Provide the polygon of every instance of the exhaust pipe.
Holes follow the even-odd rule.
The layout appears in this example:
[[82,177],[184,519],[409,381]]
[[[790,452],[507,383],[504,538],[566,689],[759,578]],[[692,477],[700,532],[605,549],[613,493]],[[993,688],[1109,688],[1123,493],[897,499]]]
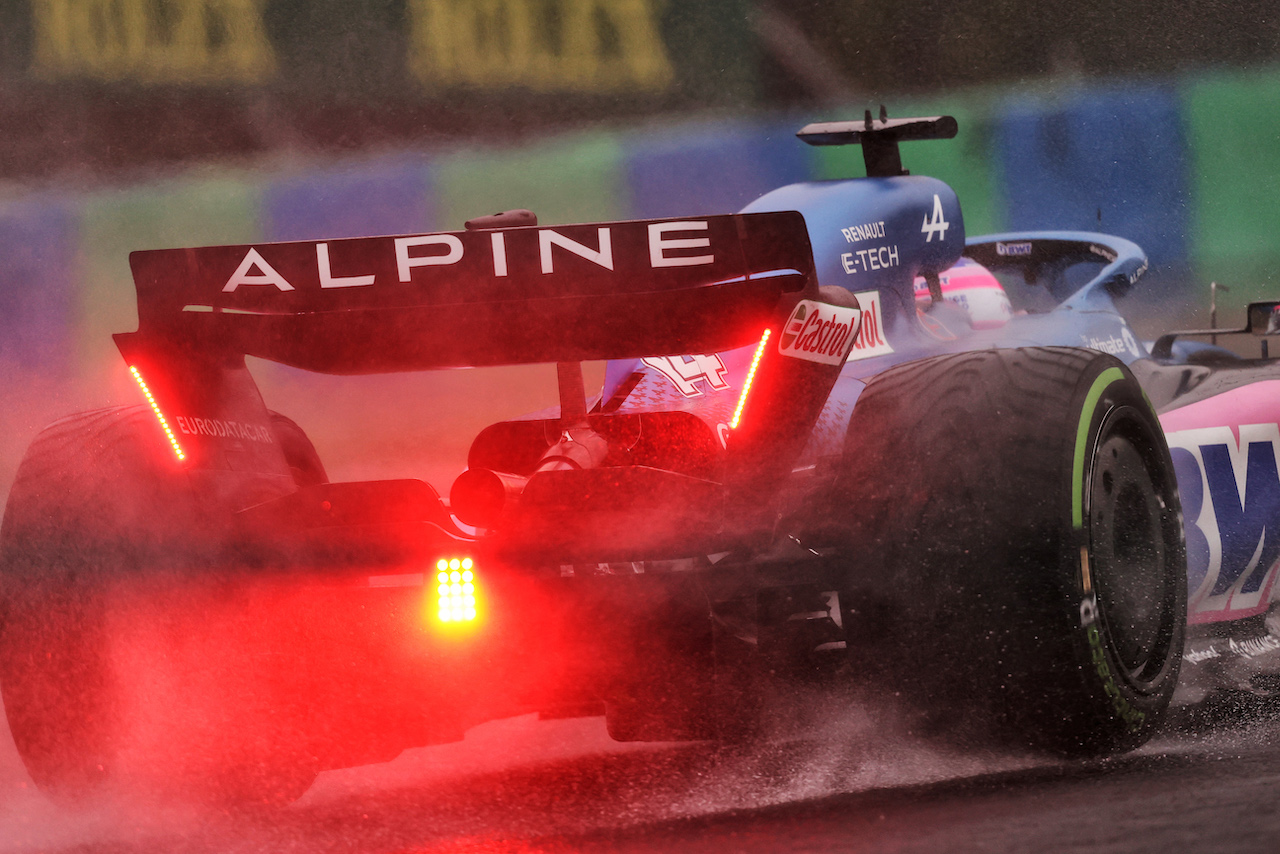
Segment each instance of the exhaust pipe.
[[[455,480],[450,491],[451,512],[461,521],[472,526],[486,528],[494,527],[503,514],[516,505],[529,479],[521,475],[484,469],[467,469]],[[607,440],[588,427],[564,429],[559,441],[545,451],[533,473],[579,470],[600,467],[608,453]]]
[[477,527],[490,527],[509,507],[513,506],[527,483],[527,478],[514,474],[497,472],[487,469],[467,469],[455,480],[450,490],[451,512],[462,522]]
[[[558,363],[557,370],[561,407],[561,437],[543,453],[533,473],[590,469],[597,468],[604,463],[609,451],[607,440],[590,427],[588,420],[581,363]],[[450,490],[450,503],[453,514],[464,523],[478,527],[490,528],[517,502],[529,478],[520,475],[483,469],[467,469],[456,479]]]

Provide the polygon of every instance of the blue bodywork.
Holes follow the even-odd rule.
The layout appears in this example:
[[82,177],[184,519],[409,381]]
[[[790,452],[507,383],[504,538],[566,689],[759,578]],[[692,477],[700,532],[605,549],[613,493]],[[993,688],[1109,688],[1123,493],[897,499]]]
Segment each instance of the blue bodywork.
[[[1149,355],[1116,308],[1114,299],[1128,290],[1147,269],[1147,257],[1137,245],[1121,238],[1084,232],[1009,233],[966,239],[960,205],[954,191],[942,181],[924,175],[798,183],[773,190],[745,207],[744,212],[795,210],[804,214],[820,286],[840,287],[857,295],[864,310],[864,323],[878,324],[882,345],[862,353],[856,350],[840,375],[797,466],[805,467],[820,457],[841,453],[850,416],[867,379],[894,365],[946,353],[977,349],[1052,345],[1087,347],[1110,353],[1128,364]],[[1018,273],[1041,253],[1036,247],[1049,247],[1048,262],[1041,258],[1033,270],[1045,311],[1018,313],[997,329],[972,329],[964,311],[944,301],[924,312],[927,302],[917,304],[916,277],[941,274],[965,256],[977,256],[989,268]],[[695,379],[692,394],[678,390],[662,360],[628,360],[609,363],[602,398],[607,402],[636,371],[643,375],[617,411],[689,410],[714,426],[728,424],[755,348],[749,347],[714,355],[724,366],[729,388],[717,389]]]

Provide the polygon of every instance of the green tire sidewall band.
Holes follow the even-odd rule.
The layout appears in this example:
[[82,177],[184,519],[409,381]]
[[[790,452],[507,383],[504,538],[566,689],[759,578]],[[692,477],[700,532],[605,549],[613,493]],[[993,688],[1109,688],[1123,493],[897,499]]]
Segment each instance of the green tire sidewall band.
[[1077,429],[1072,470],[1072,525],[1075,530],[1083,529],[1083,488],[1085,461],[1089,434],[1094,412],[1103,393],[1112,384],[1123,379],[1124,375],[1119,367],[1112,367],[1105,370],[1095,379],[1086,396]]

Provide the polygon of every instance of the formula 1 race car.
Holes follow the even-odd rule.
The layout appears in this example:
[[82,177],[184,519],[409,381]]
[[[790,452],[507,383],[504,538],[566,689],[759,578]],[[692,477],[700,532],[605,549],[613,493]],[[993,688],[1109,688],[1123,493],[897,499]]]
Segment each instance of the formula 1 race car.
[[[1106,755],[1140,746],[1158,726],[1178,683],[1184,652],[1202,690],[1280,690],[1279,633],[1268,618],[1280,541],[1276,367],[1175,332],[1146,349],[1113,306],[1148,268],[1142,250],[1122,238],[1077,232],[1008,234],[966,240],[959,202],[947,184],[902,170],[898,142],[954,137],[953,118],[874,120],[809,125],[798,136],[811,145],[861,144],[869,178],[787,185],[736,214],[546,227],[525,210],[472,220],[463,232],[133,252],[140,329],[115,338],[146,402],[69,416],[39,434],[18,470],[0,534],[4,610],[0,680],[14,741],[36,783],[66,799],[119,780],[234,801],[289,801],[323,769],[390,759],[404,748],[459,738],[469,725],[511,714],[602,715],[617,740],[744,739],[761,729],[765,693],[794,679],[826,686],[873,678],[963,738],[1076,756]],[[332,483],[305,432],[263,403],[245,356],[338,375],[554,361],[559,375],[560,409],[495,424],[480,432],[446,500],[420,479]],[[1245,334],[1277,334],[1277,306],[1255,304]],[[609,359],[601,392],[587,394],[581,361]]]

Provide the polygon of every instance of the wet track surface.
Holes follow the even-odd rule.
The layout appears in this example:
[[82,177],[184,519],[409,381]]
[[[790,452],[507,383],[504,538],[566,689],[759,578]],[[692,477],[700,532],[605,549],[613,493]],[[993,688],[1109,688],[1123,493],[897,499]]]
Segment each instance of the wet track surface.
[[707,745],[617,745],[608,739],[601,719],[538,721],[532,716],[491,723],[473,730],[462,743],[410,751],[388,764],[325,773],[299,802],[278,812],[233,814],[139,803],[103,802],[72,811],[56,807],[31,790],[8,744],[3,757],[4,802],[0,804],[0,851],[163,852],[325,852],[822,851],[1275,851],[1280,843],[1280,722],[1274,719],[1172,729],[1135,754],[1107,761],[1067,764],[1020,756],[992,756],[947,750],[896,730],[891,717],[847,708],[826,716],[805,738],[779,741],[749,753],[721,752]]

